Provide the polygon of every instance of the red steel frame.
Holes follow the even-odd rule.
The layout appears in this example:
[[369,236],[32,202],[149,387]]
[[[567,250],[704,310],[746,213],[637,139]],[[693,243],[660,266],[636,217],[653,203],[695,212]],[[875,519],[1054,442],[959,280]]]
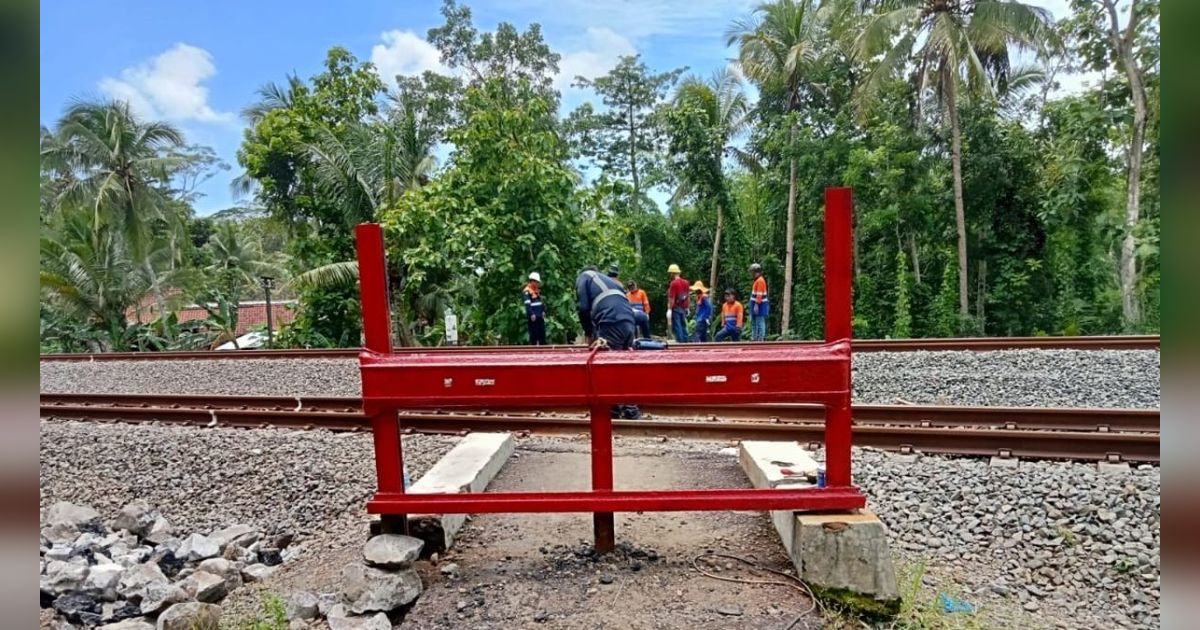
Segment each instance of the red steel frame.
[[[612,352],[559,349],[536,353],[503,353],[485,349],[448,353],[392,352],[386,264],[382,234],[379,224],[363,224],[356,227],[365,345],[360,355],[363,407],[371,419],[379,490],[368,503],[368,512],[382,515],[384,531],[405,531],[407,514],[593,512],[597,551],[610,551],[614,542],[613,512],[624,511],[767,510],[840,510],[864,507],[866,498],[852,485],[851,470],[851,189],[826,189],[825,228],[825,343],[817,345],[783,344],[722,348],[677,346],[665,352]],[[825,407],[826,488],[614,491],[610,405],[636,403],[742,403],[775,401],[820,403]],[[403,461],[398,410],[409,408],[450,407],[526,408],[536,406],[586,405],[591,411],[591,491],[452,494],[406,494],[402,479]]]

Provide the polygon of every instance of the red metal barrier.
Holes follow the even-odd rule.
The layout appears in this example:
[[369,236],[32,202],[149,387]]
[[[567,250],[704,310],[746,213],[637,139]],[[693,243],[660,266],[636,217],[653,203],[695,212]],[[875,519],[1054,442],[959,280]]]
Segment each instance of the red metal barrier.
[[[364,410],[372,419],[379,490],[368,504],[369,512],[383,515],[384,531],[403,531],[408,513],[458,513],[593,512],[597,551],[608,551],[614,546],[613,511],[773,510],[832,510],[864,507],[866,498],[852,485],[850,453],[851,437],[850,390],[851,286],[851,192],[847,187],[826,190],[825,237],[826,342],[822,344],[773,344],[756,347],[705,348],[682,352],[615,352],[554,349],[543,352],[504,354],[485,350],[438,353],[413,350],[392,354],[383,236],[378,224],[362,224],[356,229],[366,346],[360,356]],[[826,487],[803,489],[754,489],[614,491],[613,482],[611,404],[684,403],[724,404],[759,402],[815,402],[825,407]],[[402,454],[398,410],[427,407],[529,407],[532,400],[547,405],[587,405],[591,410],[591,491],[412,495],[404,493]]]

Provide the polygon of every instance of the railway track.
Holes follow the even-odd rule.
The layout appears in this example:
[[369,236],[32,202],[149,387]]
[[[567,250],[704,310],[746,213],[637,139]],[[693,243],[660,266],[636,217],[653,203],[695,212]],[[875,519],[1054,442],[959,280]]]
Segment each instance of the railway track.
[[[854,352],[912,351],[943,351],[960,350],[987,351],[1017,349],[1069,349],[1090,350],[1113,349],[1138,350],[1157,350],[1160,346],[1160,338],[1156,335],[1136,336],[961,338],[876,340],[852,340]],[[302,359],[355,358],[360,349],[352,348],[336,349],[241,350],[231,351],[185,351],[41,354],[41,361],[177,360],[263,358]],[[486,350],[500,352],[536,352],[552,349],[575,348],[585,352],[584,346],[441,346],[443,347],[398,348],[395,353],[418,352],[449,352]],[[821,342],[793,341],[721,344],[726,347],[768,344],[817,344]],[[714,344],[682,344],[673,347],[677,350],[700,348]]]
[[[968,407],[909,405],[855,405],[855,445],[901,451],[969,455],[1009,455],[1014,457],[1159,462],[1159,410]],[[41,394],[41,417],[112,422],[155,422],[209,426],[318,428],[339,431],[370,430],[357,398],[319,397],[161,396],[126,394]],[[643,405],[644,419],[613,421],[617,435],[720,440],[761,439],[819,443],[823,438],[822,410],[818,406],[797,404],[763,404],[730,406]],[[496,413],[485,410],[418,410],[401,413],[401,425],[413,432],[518,431],[542,434],[587,434],[589,423],[585,411],[568,407]]]

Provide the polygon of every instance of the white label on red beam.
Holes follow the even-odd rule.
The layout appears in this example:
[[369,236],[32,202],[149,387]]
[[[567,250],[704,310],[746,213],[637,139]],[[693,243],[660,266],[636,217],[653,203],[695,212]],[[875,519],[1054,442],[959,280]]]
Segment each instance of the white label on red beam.
[[727,381],[727,377],[724,375],[707,375],[706,378],[706,383],[723,383]]
[[490,386],[495,386],[495,379],[486,378],[479,378],[474,381],[475,385],[479,387]]

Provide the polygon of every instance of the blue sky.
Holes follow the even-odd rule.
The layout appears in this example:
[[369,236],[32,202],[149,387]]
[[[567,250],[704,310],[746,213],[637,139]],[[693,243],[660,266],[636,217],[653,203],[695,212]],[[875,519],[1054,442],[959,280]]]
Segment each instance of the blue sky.
[[[227,185],[237,173],[236,154],[243,126],[236,112],[254,99],[254,89],[269,81],[281,81],[292,71],[306,78],[319,71],[326,51],[335,44],[346,47],[361,60],[375,61],[384,77],[439,68],[437,53],[423,38],[428,29],[441,23],[440,2],[357,1],[353,2],[170,2],[141,0],[116,2],[59,1],[41,4],[41,123],[52,125],[72,97],[114,97],[126,99],[141,113],[174,122],[186,132],[188,142],[212,146],[233,168],[213,178],[200,189],[205,195],[195,204],[201,216],[236,204]],[[515,0],[488,2],[468,1],[477,28],[491,31],[499,21],[509,21],[521,28],[532,22],[541,23],[546,40],[563,58],[560,64],[564,112],[585,100],[585,95],[568,86],[575,74],[592,77],[604,74],[621,55],[639,53],[654,71],[686,66],[705,75],[732,57],[724,42],[724,31],[732,20],[748,14],[755,0]],[[1036,0],[1060,17],[1067,0]]]

